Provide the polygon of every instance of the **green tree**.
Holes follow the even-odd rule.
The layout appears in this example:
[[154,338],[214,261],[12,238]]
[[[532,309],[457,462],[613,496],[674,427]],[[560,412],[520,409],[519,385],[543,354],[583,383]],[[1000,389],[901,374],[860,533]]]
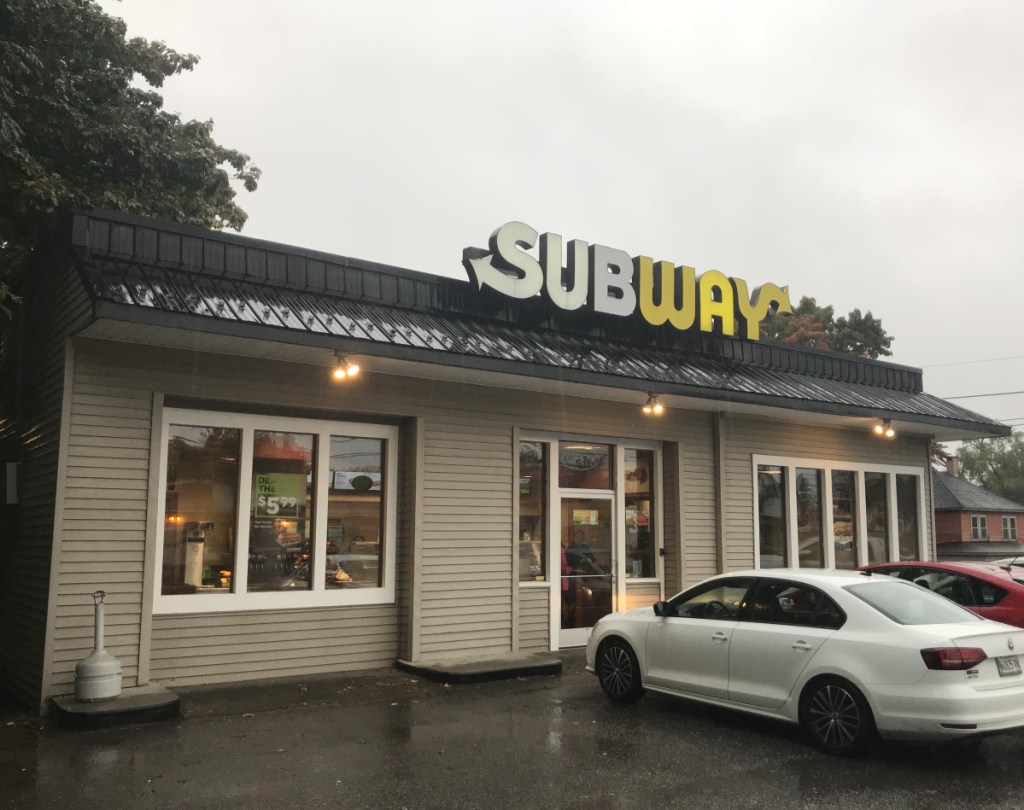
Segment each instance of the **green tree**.
[[52,227],[60,208],[104,208],[149,215],[207,227],[241,229],[247,214],[235,203],[234,179],[249,191],[255,191],[260,172],[243,153],[219,145],[212,138],[212,121],[186,121],[162,109],[163,98],[151,88],[160,88],[166,78],[193,69],[199,58],[141,38],[127,39],[124,21],[106,14],[93,0],[4,0],[0,7],[0,307],[10,299],[9,281]]
[[958,453],[961,473],[964,478],[992,492],[1024,506],[1024,433],[1016,432],[1007,437],[969,441],[963,444]]
[[864,314],[856,308],[846,316],[835,317],[833,306],[819,306],[814,298],[804,296],[793,310],[792,316],[776,313],[762,322],[761,337],[798,345],[841,352],[871,358],[892,355],[890,348],[893,338],[886,333],[879,319],[873,317],[870,311]]

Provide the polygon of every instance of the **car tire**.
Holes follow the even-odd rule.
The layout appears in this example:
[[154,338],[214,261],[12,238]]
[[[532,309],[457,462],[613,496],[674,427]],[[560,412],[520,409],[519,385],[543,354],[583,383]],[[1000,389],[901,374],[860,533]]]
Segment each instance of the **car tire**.
[[854,685],[841,678],[831,677],[814,681],[805,689],[801,698],[799,715],[800,723],[816,747],[827,753],[842,756],[853,756],[863,753],[876,739],[876,730],[870,707],[865,697]]
[[602,689],[608,698],[614,702],[622,704],[635,703],[644,693],[638,659],[629,644],[617,637],[604,641],[598,649],[595,668]]

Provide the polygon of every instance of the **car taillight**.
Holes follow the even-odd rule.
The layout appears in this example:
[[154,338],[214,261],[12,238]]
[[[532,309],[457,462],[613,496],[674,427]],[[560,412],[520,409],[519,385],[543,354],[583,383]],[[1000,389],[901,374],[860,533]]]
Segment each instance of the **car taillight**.
[[928,669],[935,670],[965,670],[975,667],[988,657],[982,649],[975,648],[943,647],[941,648],[930,648],[921,650],[921,656]]

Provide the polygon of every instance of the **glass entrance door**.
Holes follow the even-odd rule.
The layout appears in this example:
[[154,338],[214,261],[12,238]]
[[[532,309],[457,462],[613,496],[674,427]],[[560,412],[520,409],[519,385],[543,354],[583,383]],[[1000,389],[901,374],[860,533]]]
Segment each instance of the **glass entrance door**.
[[599,618],[613,611],[614,571],[613,538],[613,510],[611,497],[562,497],[561,502],[560,536],[561,554],[560,592],[561,596],[561,630],[559,636],[559,648],[580,646],[586,643],[589,631]]

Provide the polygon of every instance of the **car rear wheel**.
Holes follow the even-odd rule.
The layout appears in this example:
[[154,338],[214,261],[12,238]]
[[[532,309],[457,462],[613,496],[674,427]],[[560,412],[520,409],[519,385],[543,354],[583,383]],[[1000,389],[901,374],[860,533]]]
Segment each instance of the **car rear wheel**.
[[837,678],[827,678],[812,683],[803,694],[800,707],[800,722],[818,748],[828,753],[845,756],[853,755],[863,752],[875,738],[875,726],[869,705],[861,692],[847,681]]
[[629,644],[620,639],[609,639],[600,646],[597,656],[596,671],[602,688],[607,697],[617,703],[634,703],[643,695],[644,691],[641,681],[640,667],[636,656]]

